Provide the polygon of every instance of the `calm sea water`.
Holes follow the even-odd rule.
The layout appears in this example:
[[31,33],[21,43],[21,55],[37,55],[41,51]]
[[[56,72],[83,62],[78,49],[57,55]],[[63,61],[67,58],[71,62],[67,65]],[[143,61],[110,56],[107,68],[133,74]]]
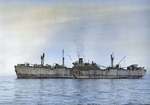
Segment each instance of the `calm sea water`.
[[15,76],[9,77],[0,77],[0,105],[88,105],[120,105],[141,105],[145,104],[150,105],[150,75],[146,75],[143,79],[18,79],[17,80]]

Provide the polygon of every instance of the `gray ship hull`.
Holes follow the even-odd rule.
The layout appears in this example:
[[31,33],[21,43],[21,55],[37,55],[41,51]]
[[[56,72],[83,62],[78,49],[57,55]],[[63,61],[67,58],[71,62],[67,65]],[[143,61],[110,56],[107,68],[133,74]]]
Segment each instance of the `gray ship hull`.
[[68,68],[53,68],[55,69],[45,67],[41,67],[27,66],[15,66],[15,71],[18,79],[19,78],[71,78],[73,79],[78,78],[95,79],[108,79],[112,78],[117,79],[125,78],[129,79],[142,78],[144,75],[145,77],[146,71],[144,69],[136,70],[117,69],[113,68],[114,69],[107,69],[101,70],[103,69],[93,70],[89,70],[81,69],[83,70]]

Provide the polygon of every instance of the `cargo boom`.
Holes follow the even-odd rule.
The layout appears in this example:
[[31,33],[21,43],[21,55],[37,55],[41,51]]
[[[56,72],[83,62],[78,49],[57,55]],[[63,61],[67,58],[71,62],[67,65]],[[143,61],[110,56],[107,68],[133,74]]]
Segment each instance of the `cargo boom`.
[[[79,78],[95,79],[108,78],[117,78],[115,79],[124,78],[130,79],[135,78],[142,78],[146,73],[146,69],[145,71],[144,67],[138,67],[138,65],[136,64],[131,65],[126,68],[128,69],[126,69],[119,67],[119,64],[120,62],[115,66],[114,67],[113,62],[114,58],[112,53],[111,58],[111,67],[106,67],[105,69],[101,69],[100,66],[101,65],[98,65],[92,61],[92,63],[83,63],[83,58],[79,58],[79,61],[74,62],[73,65],[75,65],[71,68],[66,68],[68,67],[64,66],[64,55],[63,57],[63,61],[62,65],[57,64],[54,66],[48,65],[47,63],[44,67],[44,52],[43,55],[41,57],[41,63],[40,65],[34,64],[32,67],[29,63],[23,64],[17,64],[17,66],[15,66],[15,71],[18,79],[19,78],[74,78],[72,79]],[[64,54],[64,51],[63,52]]]

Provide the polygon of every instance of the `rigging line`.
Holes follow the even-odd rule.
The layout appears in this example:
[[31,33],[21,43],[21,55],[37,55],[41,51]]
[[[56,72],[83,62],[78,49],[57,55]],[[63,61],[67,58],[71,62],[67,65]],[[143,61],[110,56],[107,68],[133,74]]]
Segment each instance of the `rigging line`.
[[100,62],[100,64],[110,61],[111,60],[107,60],[103,62]]
[[72,60],[72,58],[70,54],[68,52],[64,51],[64,55],[68,57],[69,57],[70,60]]
[[115,59],[121,59],[123,57],[115,57]]
[[122,65],[124,66],[125,65],[126,67],[126,62],[124,58]]
[[48,60],[44,59],[44,61],[49,62]]

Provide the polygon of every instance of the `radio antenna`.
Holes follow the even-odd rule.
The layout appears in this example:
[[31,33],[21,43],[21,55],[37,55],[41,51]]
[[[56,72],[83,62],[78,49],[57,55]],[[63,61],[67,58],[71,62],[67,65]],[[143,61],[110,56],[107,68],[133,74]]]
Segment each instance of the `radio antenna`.
[[64,67],[64,58],[65,60],[64,55],[64,48],[62,51],[62,64]]

